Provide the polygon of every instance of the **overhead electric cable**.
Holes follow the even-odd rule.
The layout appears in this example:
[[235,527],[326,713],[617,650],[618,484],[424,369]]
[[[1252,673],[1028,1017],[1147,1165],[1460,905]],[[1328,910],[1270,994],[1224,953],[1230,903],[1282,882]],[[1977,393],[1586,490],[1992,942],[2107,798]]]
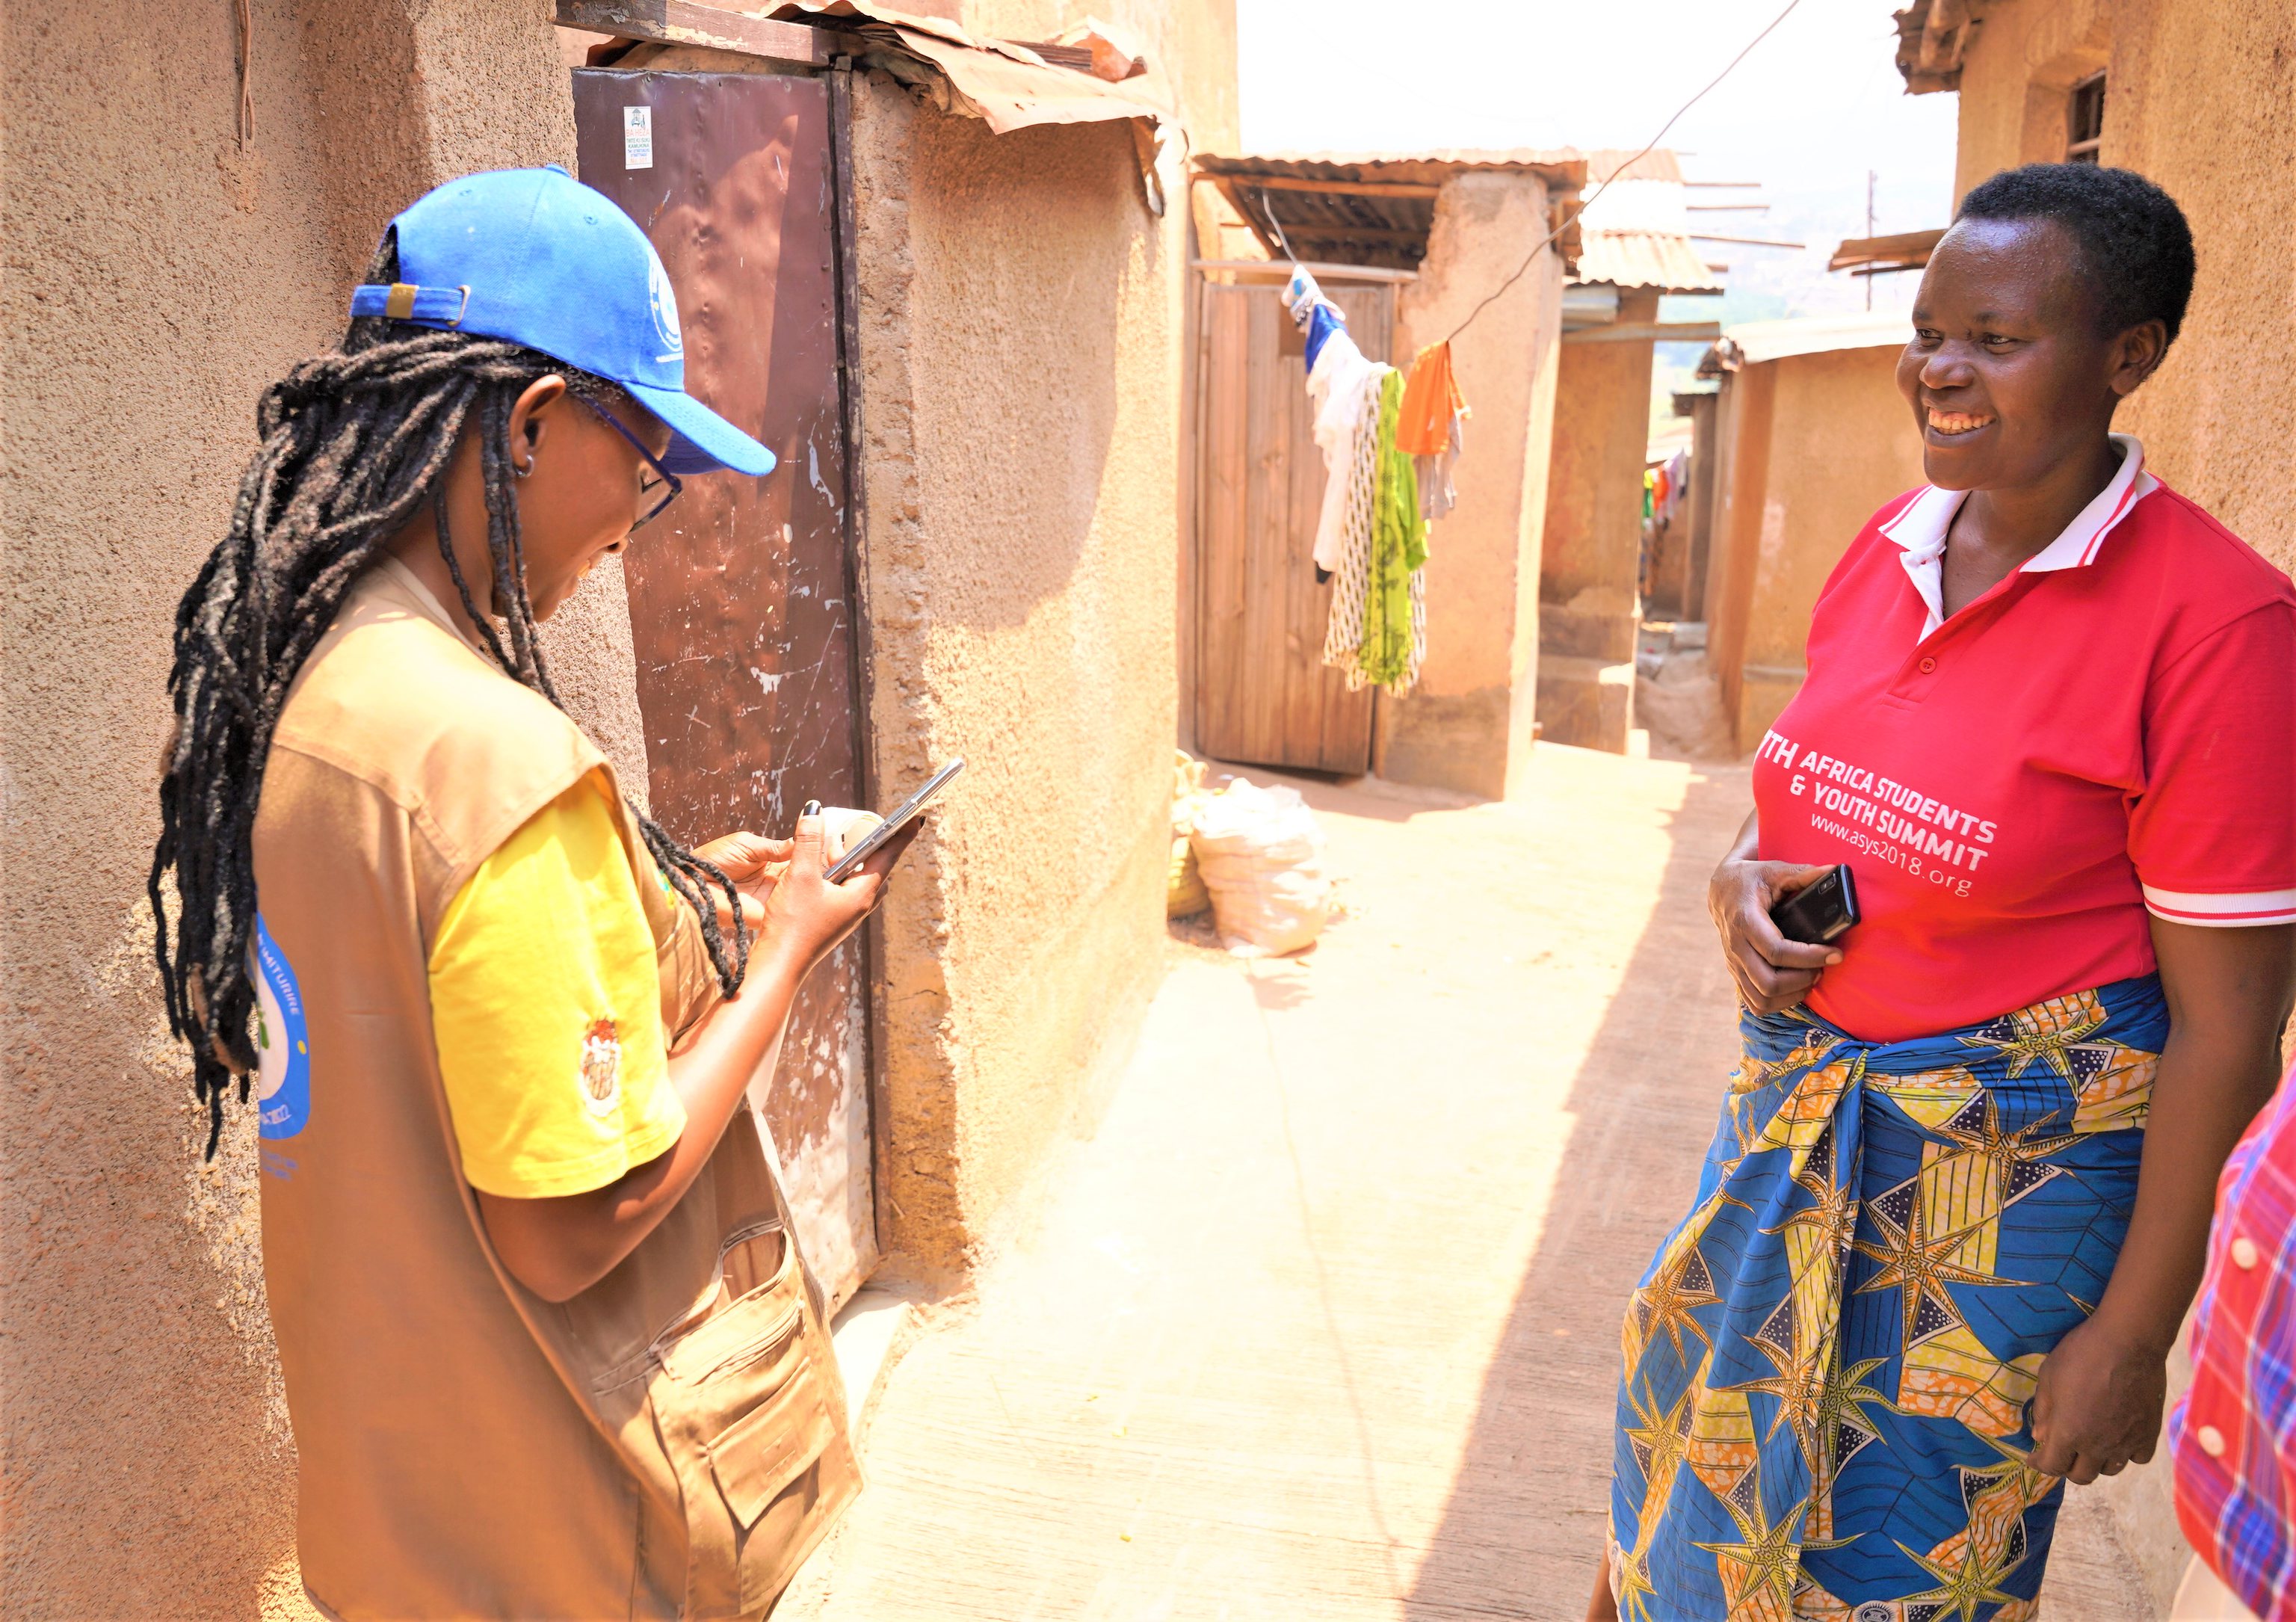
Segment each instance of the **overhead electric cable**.
[[1441,341],[1447,343],[1457,338],[1486,307],[1526,274],[1537,258],[1619,178],[1643,157],[1654,151],[1675,124],[1702,98],[1721,84],[1751,52],[1800,5],[1801,0],[1790,0],[1786,6],[1728,62],[1719,74],[1679,107],[1645,146],[1611,171],[1573,211],[1529,250],[1521,266],[1491,291]]

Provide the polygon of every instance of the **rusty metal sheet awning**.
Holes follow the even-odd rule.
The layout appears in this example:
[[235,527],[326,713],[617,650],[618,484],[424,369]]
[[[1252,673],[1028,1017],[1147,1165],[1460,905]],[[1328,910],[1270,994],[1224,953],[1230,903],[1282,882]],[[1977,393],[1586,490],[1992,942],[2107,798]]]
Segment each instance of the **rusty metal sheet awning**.
[[1113,83],[1086,68],[1070,65],[1066,51],[1057,65],[1027,45],[974,36],[955,22],[861,0],[784,0],[768,13],[781,19],[817,19],[846,25],[863,47],[863,59],[913,83],[915,76],[895,62],[867,60],[890,51],[935,69],[945,78],[954,110],[980,118],[998,135],[1029,127],[1142,119],[1159,124],[1177,122],[1176,107],[1164,75],[1152,61],[1144,61],[1131,76]]
[[[1446,178],[1467,171],[1531,172],[1543,176],[1557,205],[1578,191],[1587,166],[1574,151],[1447,149],[1413,153],[1200,154],[1195,160],[1196,177],[1215,185],[1272,256],[1403,271],[1415,269],[1426,253],[1437,196]],[[1568,264],[1576,259],[1578,228],[1558,209],[1554,223],[1562,226],[1557,244]]]
[[1960,88],[1963,65],[1972,34],[1981,24],[1986,0],[1915,0],[1892,15],[1899,38],[1894,57],[1909,94],[1956,91]]
[[1168,83],[1158,67],[1116,28],[1090,21],[1041,46],[973,36],[953,20],[862,0],[775,0],[750,11],[689,0],[554,0],[556,20],[564,26],[641,40],[732,51],[816,70],[847,59],[932,94],[943,110],[981,119],[997,135],[1036,126],[1130,122],[1145,202],[1152,215],[1165,211],[1160,158],[1173,139],[1184,139]]

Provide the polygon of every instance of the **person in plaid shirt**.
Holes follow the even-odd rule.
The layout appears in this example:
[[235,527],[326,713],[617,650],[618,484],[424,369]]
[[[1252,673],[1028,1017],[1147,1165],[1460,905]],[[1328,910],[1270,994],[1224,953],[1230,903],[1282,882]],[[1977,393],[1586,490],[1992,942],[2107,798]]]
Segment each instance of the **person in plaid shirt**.
[[2192,1337],[2193,1384],[2169,1421],[2177,1517],[2200,1557],[2179,1594],[2175,1614],[2183,1622],[2242,1615],[2229,1607],[2234,1596],[2258,1617],[2296,1619],[2296,1088],[2284,1082],[2230,1158],[2222,1175],[2203,1289]]

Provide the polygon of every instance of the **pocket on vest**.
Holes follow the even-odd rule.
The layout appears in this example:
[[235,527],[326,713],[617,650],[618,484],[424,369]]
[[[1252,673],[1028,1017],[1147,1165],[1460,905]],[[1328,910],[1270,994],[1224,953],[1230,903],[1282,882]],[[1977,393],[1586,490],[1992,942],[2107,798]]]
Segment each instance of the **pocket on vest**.
[[732,1298],[716,1312],[657,1344],[651,1396],[656,1428],[680,1483],[688,1537],[686,1611],[695,1617],[756,1617],[786,1584],[812,1540],[806,1534],[821,1491],[816,1464],[837,1435],[824,1380],[812,1364],[805,1327],[803,1280],[789,1240],[777,1224],[736,1236],[726,1244],[720,1270]]

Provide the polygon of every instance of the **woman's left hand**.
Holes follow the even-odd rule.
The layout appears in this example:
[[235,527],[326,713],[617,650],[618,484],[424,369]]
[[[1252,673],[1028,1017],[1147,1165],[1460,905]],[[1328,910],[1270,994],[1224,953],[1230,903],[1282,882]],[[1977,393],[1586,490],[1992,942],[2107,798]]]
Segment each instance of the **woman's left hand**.
[[2166,1393],[2166,1351],[2124,1336],[2094,1317],[2069,1331],[2043,1362],[2032,1405],[2033,1446],[2029,1460],[2035,1469],[2084,1485],[2152,1457],[2160,1431]]
[[[693,854],[719,867],[740,890],[743,920],[752,935],[761,930],[764,919],[764,901],[789,861],[793,846],[791,840],[778,840],[739,831],[695,848]],[[708,887],[717,909],[719,928],[729,930],[732,925],[731,913],[722,890]]]

